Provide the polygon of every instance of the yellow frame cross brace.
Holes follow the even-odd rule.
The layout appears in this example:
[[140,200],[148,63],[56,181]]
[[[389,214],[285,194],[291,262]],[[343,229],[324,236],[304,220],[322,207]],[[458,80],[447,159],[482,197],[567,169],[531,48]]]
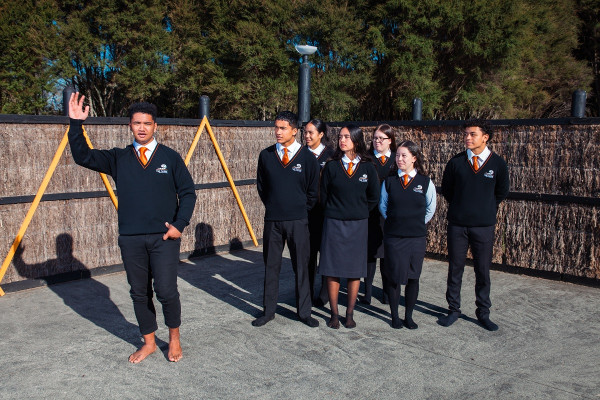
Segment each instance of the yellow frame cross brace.
[[[19,230],[0,269],[0,282],[1,282],[16,252],[42,198],[59,162],[60,158],[64,151],[68,142],[68,133],[69,129],[67,128],[60,143],[49,167],[23,221]],[[207,118],[204,116],[198,129],[185,159],[186,166],[188,165],[204,128],[206,128],[210,138],[237,202],[246,224],[254,245],[258,247],[258,243],[242,202],[214,134]],[[114,192],[105,174],[100,173],[101,178],[116,209],[118,208],[118,201]],[[83,134],[90,148],[94,148],[84,127]],[[0,296],[4,296],[5,293],[0,286]]]

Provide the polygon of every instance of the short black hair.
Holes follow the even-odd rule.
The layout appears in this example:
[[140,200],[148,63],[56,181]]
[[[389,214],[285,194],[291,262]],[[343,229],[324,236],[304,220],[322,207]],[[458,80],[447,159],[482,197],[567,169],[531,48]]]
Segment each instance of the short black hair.
[[279,113],[278,113],[275,119],[275,121],[279,120],[280,121],[287,121],[293,129],[297,129],[298,127],[298,116],[294,113],[290,111],[283,111]]
[[156,122],[157,114],[157,107],[153,104],[146,102],[139,102],[131,105],[128,110],[128,114],[130,121],[135,113],[142,113],[151,115],[154,122]]
[[465,122],[463,126],[463,130],[469,127],[479,127],[481,130],[483,134],[487,134],[489,138],[487,140],[491,142],[494,132],[492,128],[492,127],[487,120],[477,119],[470,119]]

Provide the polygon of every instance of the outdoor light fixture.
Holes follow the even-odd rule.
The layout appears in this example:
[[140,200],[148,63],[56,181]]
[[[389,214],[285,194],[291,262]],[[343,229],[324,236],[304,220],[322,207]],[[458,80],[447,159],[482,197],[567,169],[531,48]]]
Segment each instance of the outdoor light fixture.
[[300,125],[302,125],[310,120],[310,67],[308,63],[308,56],[314,54],[317,50],[317,46],[303,45],[296,45],[295,48],[302,56],[302,62],[299,68],[298,93],[298,116]]
[[296,45],[295,47],[298,52],[299,53],[304,56],[312,55],[313,54],[317,51],[317,47],[316,46],[304,45]]

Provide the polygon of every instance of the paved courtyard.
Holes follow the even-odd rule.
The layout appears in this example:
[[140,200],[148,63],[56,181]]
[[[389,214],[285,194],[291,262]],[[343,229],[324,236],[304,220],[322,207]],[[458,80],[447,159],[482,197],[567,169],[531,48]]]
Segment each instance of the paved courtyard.
[[[179,273],[183,313],[182,340],[185,356],[179,364],[166,361],[167,330],[160,316],[158,336],[161,349],[136,366],[127,362],[127,356],[141,344],[124,272],[40,288],[10,293],[0,299],[0,383],[0,399],[331,399],[600,399],[600,289],[492,271],[492,318],[501,328],[491,333],[478,326],[474,313],[474,276],[472,268],[466,269],[462,292],[464,317],[448,329],[436,323],[445,310],[445,282],[447,263],[426,259],[421,280],[421,290],[414,318],[419,330],[391,329],[389,309],[375,298],[371,306],[358,305],[355,314],[357,328],[333,330],[325,326],[329,309],[312,309],[321,326],[312,329],[298,322],[295,315],[293,274],[288,258],[282,269],[279,310],[275,320],[260,328],[251,327],[251,321],[261,313],[263,272],[261,247],[183,261]],[[381,288],[380,276],[376,277],[376,287]]]

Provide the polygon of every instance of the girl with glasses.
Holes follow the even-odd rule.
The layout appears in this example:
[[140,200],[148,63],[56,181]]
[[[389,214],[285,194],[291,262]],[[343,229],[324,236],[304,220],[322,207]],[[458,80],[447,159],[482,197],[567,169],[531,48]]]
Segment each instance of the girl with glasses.
[[[380,258],[380,271],[383,267],[385,262],[384,258],[383,239],[383,220],[377,207],[371,213],[369,217],[368,242],[367,275],[364,279],[364,297],[360,300],[366,304],[371,304],[372,292],[372,286],[376,270],[376,259]],[[395,164],[396,141],[392,127],[386,124],[382,124],[377,127],[374,132],[370,150],[370,155],[373,159],[378,173],[380,186],[383,181],[389,174],[391,169]],[[387,305],[387,294],[383,291],[381,302]],[[386,279],[382,274],[382,280]]]

